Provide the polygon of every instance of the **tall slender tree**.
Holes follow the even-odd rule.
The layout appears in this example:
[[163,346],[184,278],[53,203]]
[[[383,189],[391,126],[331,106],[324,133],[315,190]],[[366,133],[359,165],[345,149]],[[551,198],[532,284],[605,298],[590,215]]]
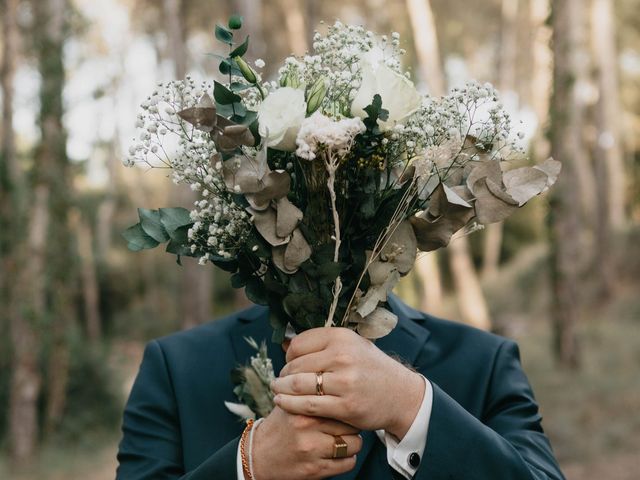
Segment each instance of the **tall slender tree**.
[[[490,318],[487,304],[483,294],[477,272],[472,260],[469,243],[467,237],[463,236],[451,242],[447,252],[451,271],[456,289],[457,297],[463,321],[479,328],[490,329]],[[436,96],[444,95],[446,91],[446,81],[440,57],[436,26],[430,0],[407,0],[408,13],[411,20],[415,46],[422,80],[427,84],[431,95]],[[423,286],[431,282],[438,282],[440,277],[434,270],[438,264],[433,258],[431,262],[422,264],[417,271],[420,275]],[[442,290],[435,287],[430,289],[432,297]],[[440,309],[442,304],[441,299],[436,299],[436,308]],[[432,300],[426,299],[427,307]],[[425,297],[429,294],[426,290]],[[430,273],[427,268],[431,269]]]
[[[211,313],[210,308],[212,287],[212,270],[208,268],[203,268],[191,259],[187,259],[183,264],[180,294],[180,304],[181,326],[186,329],[205,322],[210,318]],[[187,51],[185,43],[186,36],[182,14],[182,0],[163,0],[163,10],[165,27],[168,33],[168,40],[170,56],[173,64],[175,77],[182,80],[187,74]],[[184,188],[178,194],[180,203],[186,205],[192,205],[196,198],[195,194],[191,190]]]
[[554,324],[554,336],[555,350],[560,364],[576,368],[579,363],[578,341],[576,331],[580,313],[580,305],[578,293],[581,278],[580,271],[581,259],[579,254],[581,233],[581,220],[578,171],[581,167],[577,159],[587,157],[583,136],[583,107],[576,92],[582,59],[580,55],[582,38],[580,32],[584,19],[581,0],[552,0],[552,21],[553,35],[552,42],[554,57],[550,136],[553,157],[562,162],[563,170],[551,196],[550,239],[553,298],[552,316]]
[[621,112],[619,96],[617,50],[612,0],[592,0],[591,17],[591,40],[598,91],[598,101],[595,107],[595,125],[597,132],[594,153],[598,207],[596,217],[594,266],[599,273],[599,291],[601,299],[608,299],[612,294],[615,284],[615,267],[612,255],[612,235],[614,230],[618,230],[625,224],[625,183],[623,153],[621,144],[620,125]]

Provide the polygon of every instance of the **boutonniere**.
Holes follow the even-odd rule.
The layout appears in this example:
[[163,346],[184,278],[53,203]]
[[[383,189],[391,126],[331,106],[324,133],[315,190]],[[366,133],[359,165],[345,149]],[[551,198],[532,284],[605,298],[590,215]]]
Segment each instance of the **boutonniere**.
[[225,405],[230,411],[244,420],[267,417],[274,407],[273,395],[270,386],[275,377],[272,361],[268,356],[266,342],[262,341],[260,345],[252,338],[244,338],[256,351],[256,355],[252,356],[247,364],[235,368],[231,373],[231,379],[235,386],[233,391],[239,402],[231,402],[225,401]]

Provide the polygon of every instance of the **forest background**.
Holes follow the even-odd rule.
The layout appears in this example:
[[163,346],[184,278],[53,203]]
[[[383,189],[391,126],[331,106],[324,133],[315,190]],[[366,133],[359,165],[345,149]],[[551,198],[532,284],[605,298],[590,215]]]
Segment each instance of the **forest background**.
[[59,0],[0,0],[0,97],[3,105],[0,121],[0,479],[113,479],[121,413],[147,340],[203,323],[248,304],[241,291],[232,291],[225,273],[187,260],[178,268],[173,257],[157,250],[133,254],[119,234],[137,219],[135,207],[189,206],[194,197],[171,184],[163,170],[127,170],[120,164],[133,135],[137,107],[159,82],[191,75],[197,79],[217,77],[213,27],[234,12],[244,15],[246,33],[251,36],[250,58],[266,60],[265,76],[272,79],[285,56],[309,51],[313,30],[337,19],[382,33],[401,32],[407,65],[420,89],[437,96],[471,78],[495,83],[520,129],[532,163],[552,155],[563,163],[563,174],[553,191],[527,205],[507,221],[453,242],[447,250],[420,257],[413,272],[396,289],[407,302],[430,313],[509,336],[520,342],[524,366],[534,387],[554,449],[569,479],[636,479],[640,468],[640,88],[640,0]]

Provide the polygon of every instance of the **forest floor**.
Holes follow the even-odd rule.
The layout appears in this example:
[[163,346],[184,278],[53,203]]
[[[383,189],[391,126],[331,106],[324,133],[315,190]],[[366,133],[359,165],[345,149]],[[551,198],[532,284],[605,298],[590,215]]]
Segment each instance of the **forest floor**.
[[[551,354],[551,323],[547,316],[548,300],[539,287],[543,282],[538,271],[540,251],[531,250],[529,258],[519,259],[486,287],[490,303],[494,309],[496,325],[504,334],[516,339],[521,347],[522,360],[539,402],[544,419],[543,423],[568,480],[637,480],[640,470],[640,367],[640,286],[640,277],[622,282],[613,301],[608,306],[586,312],[578,328],[582,360],[579,370],[564,370],[557,367]],[[102,480],[113,479],[116,466],[115,456],[120,435],[114,431],[113,435],[83,441],[82,445],[73,447],[51,446],[43,448],[39,460],[26,471],[11,474],[0,457],[0,478],[10,480]],[[143,345],[135,342],[118,342],[112,349],[112,363],[122,381],[123,393],[128,393],[141,359]],[[513,290],[528,298],[514,298]],[[510,285],[508,293],[503,285]]]

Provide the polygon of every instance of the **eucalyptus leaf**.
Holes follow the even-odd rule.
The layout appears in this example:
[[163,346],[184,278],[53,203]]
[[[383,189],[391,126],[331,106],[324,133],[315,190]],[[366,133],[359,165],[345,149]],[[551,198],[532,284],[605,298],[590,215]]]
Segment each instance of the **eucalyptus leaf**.
[[246,36],[244,42],[234,49],[229,55],[232,58],[237,57],[241,57],[245,55],[248,49],[249,41],[249,36]]
[[216,102],[222,105],[230,105],[241,101],[241,97],[230,90],[222,84],[214,80],[214,98]]
[[140,220],[140,224],[145,233],[147,234],[159,243],[163,243],[169,240],[170,237],[162,224],[159,211],[140,208],[138,208],[138,212]]
[[268,297],[262,281],[256,276],[251,276],[247,281],[245,288],[245,293],[248,299],[254,303],[258,305],[268,305]]
[[215,30],[215,36],[217,40],[221,42],[229,45],[233,45],[233,33],[226,28],[216,23]]
[[139,223],[126,229],[121,235],[128,241],[127,247],[133,251],[141,251],[139,250],[154,248],[159,245],[159,242],[154,239],[144,231],[140,223]]

